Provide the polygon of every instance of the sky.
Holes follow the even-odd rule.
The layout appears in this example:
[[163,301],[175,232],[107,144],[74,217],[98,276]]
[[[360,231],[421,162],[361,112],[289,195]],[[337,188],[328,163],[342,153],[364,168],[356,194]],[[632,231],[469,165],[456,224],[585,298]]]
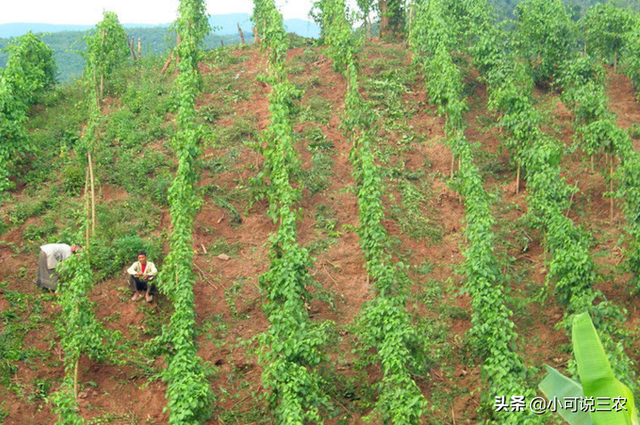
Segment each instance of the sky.
[[[117,13],[120,23],[158,24],[174,22],[176,16],[179,0],[30,0],[0,0],[0,24],[11,23],[39,23],[62,24],[94,25],[102,19],[103,10],[111,11]],[[206,0],[208,14],[251,13],[253,6],[253,0],[234,0],[228,1]],[[285,19],[299,18],[309,20],[308,14],[314,0],[275,0]]]

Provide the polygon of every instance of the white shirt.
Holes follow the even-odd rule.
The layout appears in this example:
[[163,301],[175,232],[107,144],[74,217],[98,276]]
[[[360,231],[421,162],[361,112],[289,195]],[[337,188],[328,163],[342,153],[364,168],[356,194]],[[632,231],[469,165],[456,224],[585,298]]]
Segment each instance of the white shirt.
[[43,252],[47,255],[47,269],[54,269],[59,262],[71,256],[71,249],[70,245],[66,244],[48,244],[40,247]]
[[[152,262],[148,261],[147,260],[144,274],[150,277],[156,276],[158,272],[155,266]],[[142,267],[140,262],[136,261],[126,272],[131,275],[135,275],[142,272]]]

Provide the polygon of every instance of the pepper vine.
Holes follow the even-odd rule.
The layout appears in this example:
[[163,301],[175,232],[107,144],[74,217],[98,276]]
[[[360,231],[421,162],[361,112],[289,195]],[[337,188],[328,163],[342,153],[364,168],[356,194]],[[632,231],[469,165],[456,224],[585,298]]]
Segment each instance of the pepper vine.
[[293,187],[291,181],[294,175],[299,173],[300,159],[294,148],[293,127],[298,100],[302,94],[287,80],[285,59],[288,47],[282,17],[272,0],[255,0],[252,18],[263,41],[261,47],[267,52],[269,71],[267,79],[271,84],[269,99],[270,125],[263,133],[265,162],[260,176],[262,181],[268,184],[269,216],[279,225],[277,232],[271,235],[269,252],[270,262],[269,270],[258,278],[267,300],[263,308],[270,322],[269,328],[260,338],[263,349],[259,357],[264,369],[262,377],[264,386],[270,390],[268,400],[278,423],[301,424],[311,421],[321,423],[320,408],[328,403],[328,398],[321,390],[322,379],[316,370],[327,359],[320,349],[326,342],[326,323],[315,324],[311,322],[306,306],[311,297],[308,288],[316,285],[309,273],[312,261],[307,250],[297,243],[297,220],[300,210],[297,206],[300,200],[300,190]]
[[404,264],[394,262],[388,248],[389,236],[383,224],[384,210],[381,191],[383,184],[381,173],[375,162],[373,147],[376,132],[375,115],[370,103],[365,100],[359,91],[359,71],[357,55],[361,47],[352,34],[352,24],[347,16],[344,0],[332,0],[323,2],[322,14],[325,19],[326,41],[329,46],[327,56],[334,61],[334,70],[343,74],[347,82],[347,89],[342,127],[345,134],[353,143],[349,158],[353,167],[352,174],[356,184],[360,221],[358,232],[375,298],[365,304],[356,324],[363,351],[374,348],[376,352],[374,358],[381,364],[383,379],[375,384],[379,397],[371,416],[378,417],[382,423],[407,424],[418,424],[425,411],[427,403],[410,371],[420,369],[412,348],[420,345],[406,305],[410,281],[406,274]]
[[[504,394],[521,394],[528,398],[535,396],[535,390],[525,384],[528,370],[519,354],[513,348],[518,337],[511,317],[512,313],[504,304],[505,293],[503,289],[505,282],[494,251],[495,237],[493,230],[495,222],[491,212],[488,195],[484,188],[479,169],[474,163],[471,147],[464,134],[466,123],[464,114],[468,109],[463,94],[463,85],[461,71],[455,64],[450,52],[456,40],[464,36],[451,30],[455,25],[441,12],[446,9],[446,2],[437,0],[417,3],[415,27],[410,43],[414,53],[414,60],[421,65],[427,77],[427,90],[432,103],[438,106],[438,112],[446,117],[445,132],[448,146],[459,160],[458,189],[464,200],[467,224],[465,231],[468,241],[463,268],[466,274],[465,288],[471,294],[473,310],[471,335],[484,357],[481,373],[488,384],[489,402]],[[507,416],[500,417],[500,423],[541,423],[542,419],[528,412],[512,412]]]
[[212,410],[213,396],[201,358],[197,354],[197,346],[195,340],[196,317],[195,312],[193,258],[192,239],[195,215],[202,203],[196,188],[199,176],[196,167],[203,130],[197,125],[195,103],[200,87],[198,65],[201,53],[200,48],[205,36],[210,32],[205,3],[201,0],[180,0],[179,15],[174,25],[182,39],[177,49],[180,60],[178,67],[179,72],[174,84],[178,99],[177,118],[177,133],[172,142],[176,151],[178,162],[176,174],[168,193],[172,228],[169,241],[170,251],[158,276],[158,288],[172,301],[174,308],[169,324],[163,327],[163,333],[156,342],[170,345],[166,355],[167,368],[161,377],[167,382],[166,397],[168,401],[169,423],[173,425],[199,424],[208,419]]

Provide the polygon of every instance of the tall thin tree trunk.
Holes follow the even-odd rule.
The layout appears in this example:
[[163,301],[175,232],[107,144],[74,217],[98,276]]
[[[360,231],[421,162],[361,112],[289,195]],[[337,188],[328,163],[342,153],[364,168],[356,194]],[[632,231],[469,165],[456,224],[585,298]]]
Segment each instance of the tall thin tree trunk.
[[515,193],[518,194],[519,192],[520,179],[521,167],[520,163],[518,162],[517,172],[516,181],[516,188]]
[[141,58],[141,39],[139,36],[138,41],[138,58]]
[[414,4],[415,3],[411,2],[409,11],[408,30],[407,34],[411,34],[413,17],[414,8]]
[[388,0],[379,0],[378,7],[379,5],[381,23],[380,21],[380,38],[383,38],[390,34],[391,31],[389,27],[388,4]]

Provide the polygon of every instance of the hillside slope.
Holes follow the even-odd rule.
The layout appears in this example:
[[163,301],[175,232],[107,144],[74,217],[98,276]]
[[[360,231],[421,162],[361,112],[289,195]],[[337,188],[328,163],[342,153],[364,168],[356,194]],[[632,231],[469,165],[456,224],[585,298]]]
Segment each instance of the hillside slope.
[[[268,86],[260,79],[266,63],[257,49],[247,46],[211,50],[201,65],[204,93],[198,100],[199,118],[206,127],[200,184],[203,202],[197,217],[193,248],[199,281],[195,289],[201,357],[212,367],[211,384],[217,399],[210,424],[272,424],[261,383],[257,335],[268,327],[257,278],[268,269],[267,241],[276,227],[267,214],[268,202],[259,197],[263,183],[256,179],[262,166],[260,133],[268,124]],[[373,42],[367,44],[362,60],[364,95],[374,103],[379,127],[375,153],[385,177],[386,228],[392,236],[392,253],[407,266],[413,284],[409,307],[424,344],[424,365],[413,373],[432,410],[425,424],[478,423],[485,414],[480,363],[465,333],[470,327],[470,299],[461,289],[464,277],[455,271],[463,260],[465,212],[456,192],[450,188],[451,154],[442,142],[444,121],[429,104],[422,79],[411,66],[411,57],[403,46]],[[165,195],[175,167],[170,141],[174,131],[170,73],[160,77],[161,59],[124,71],[108,85],[96,167],[98,179],[98,225],[94,252],[95,288],[90,296],[101,319],[110,330],[122,332],[121,366],[81,360],[80,414],[92,424],[167,424],[165,384],[158,378],[164,364],[143,349],[167,321],[172,307],[162,295],[151,305],[131,302],[124,271],[139,248],[147,248],[153,261],[161,265],[167,249],[168,208]],[[13,196],[0,207],[0,292],[0,423],[7,425],[48,424],[56,422],[48,397],[57,389],[64,372],[54,323],[61,317],[57,299],[34,285],[38,247],[46,242],[82,240],[76,213],[83,206],[84,171],[72,153],[84,121],[81,86],[77,84],[61,87],[32,111],[31,133],[46,154],[24,159]],[[340,128],[346,84],[319,47],[306,47],[289,50],[289,79],[304,92],[296,125],[303,171],[297,178],[304,188],[299,230],[300,241],[316,259],[311,273],[321,287],[308,307],[313,321],[333,321],[324,388],[330,399],[326,424],[360,424],[371,409],[380,370],[358,354],[353,323],[363,304],[372,297],[357,234],[358,212],[347,143]],[[509,277],[511,291],[506,300],[517,326],[519,351],[529,366],[566,368],[569,357],[567,334],[554,328],[564,311],[551,295],[554,289],[546,284],[545,254],[538,234],[526,222],[526,187],[515,195],[515,172],[486,105],[486,92],[475,71],[466,64],[466,91],[470,101],[467,133],[493,202],[502,271]],[[624,220],[619,206],[613,223],[608,218],[607,184],[581,155],[568,154],[562,164],[566,179],[580,188],[567,215],[593,235],[592,251],[601,277],[597,287],[612,301],[627,308],[630,354],[637,363],[638,298],[631,295],[620,247],[625,246]],[[611,103],[622,127],[631,129],[640,150],[640,110],[627,78],[611,74]],[[547,114],[546,131],[570,146],[573,135],[570,115],[553,92],[537,91],[537,106]]]

